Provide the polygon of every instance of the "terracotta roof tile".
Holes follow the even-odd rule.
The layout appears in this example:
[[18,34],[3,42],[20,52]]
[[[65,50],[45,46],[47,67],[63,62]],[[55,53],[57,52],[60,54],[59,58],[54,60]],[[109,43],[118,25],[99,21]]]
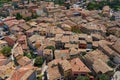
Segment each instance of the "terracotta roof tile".
[[20,79],[24,80],[27,80],[28,77],[30,77],[32,73],[37,69],[31,65],[27,65],[23,67],[22,67],[17,70],[15,70],[11,78],[11,80],[22,80]]
[[91,72],[87,66],[78,58],[75,58],[71,60],[70,61],[72,67],[72,71],[81,72]]
[[13,46],[15,43],[15,41],[11,38],[7,36],[3,39],[7,42],[8,42],[8,45]]
[[69,59],[70,58],[69,54],[70,56],[69,49],[65,50],[55,50],[55,58],[57,59],[61,58],[65,59]]
[[24,66],[31,63],[31,60],[27,57],[26,56],[21,58],[17,61],[20,65]]

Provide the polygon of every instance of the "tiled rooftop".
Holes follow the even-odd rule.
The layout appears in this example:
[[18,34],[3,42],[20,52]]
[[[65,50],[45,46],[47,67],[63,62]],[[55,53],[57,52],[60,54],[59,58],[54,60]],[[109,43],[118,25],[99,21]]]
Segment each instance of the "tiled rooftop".
[[85,72],[89,72],[87,73],[91,72],[87,66],[78,58],[73,58],[75,59],[70,60],[70,63],[72,67],[72,71],[77,72],[82,72],[80,73]]

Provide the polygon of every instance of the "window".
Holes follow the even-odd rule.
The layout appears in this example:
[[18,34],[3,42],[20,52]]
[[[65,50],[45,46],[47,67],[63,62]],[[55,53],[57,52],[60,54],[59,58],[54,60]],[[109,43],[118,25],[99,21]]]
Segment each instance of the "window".
[[81,76],[86,76],[86,74],[82,73]]
[[79,40],[85,40],[85,38],[79,38]]
[[78,76],[78,74],[74,74],[74,76]]

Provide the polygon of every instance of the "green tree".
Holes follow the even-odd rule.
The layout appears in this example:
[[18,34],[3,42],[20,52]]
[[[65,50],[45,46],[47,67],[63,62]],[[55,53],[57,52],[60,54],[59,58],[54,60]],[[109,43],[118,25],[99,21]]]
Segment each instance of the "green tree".
[[53,46],[47,46],[46,49],[53,49],[51,50],[55,51],[55,47]]
[[106,75],[104,74],[102,74],[98,76],[98,79],[101,80],[110,80],[110,78]]
[[39,57],[36,57],[34,64],[34,66],[36,66],[41,67],[44,61],[42,57],[41,56],[37,56]]
[[77,33],[80,34],[82,32],[78,29],[73,29],[72,31],[73,33]]
[[115,64],[111,61],[109,61],[107,62],[108,66],[109,66],[113,68],[115,67]]
[[0,3],[0,8],[4,6],[2,5],[4,4]]
[[28,17],[24,18],[25,21],[27,21],[31,20],[31,17]]
[[59,0],[59,5],[63,5],[65,1],[66,0]]
[[1,51],[4,56],[9,57],[11,54],[11,47],[7,46],[5,47],[1,50]]
[[17,21],[18,20],[22,19],[22,15],[19,14],[21,13],[17,13],[16,16]]
[[36,14],[33,14],[32,12],[32,17],[31,15],[32,19],[37,19],[35,18],[40,17]]
[[32,59],[32,55],[29,53],[28,52],[26,56],[31,59]]
[[95,2],[90,2],[87,7],[87,9],[91,10],[98,9],[99,5]]
[[[66,0],[54,0],[54,3],[56,4],[63,5],[65,1]],[[52,0],[52,1],[53,1],[53,0]]]
[[76,80],[89,80],[89,78],[85,76],[78,76]]
[[70,9],[70,6],[72,6],[68,3],[67,2],[64,6],[68,9]]
[[42,80],[43,75],[39,75],[41,76],[37,77],[37,80]]
[[36,53],[35,55],[33,51],[30,51],[30,53],[32,57],[32,58],[36,58]]
[[28,57],[28,58],[32,59],[36,58],[36,56],[33,51],[28,52],[30,53],[26,52],[24,52],[24,56]]
[[36,0],[39,2],[40,1],[44,1],[42,0]]
[[87,9],[92,10],[97,9],[101,9],[106,5],[110,6],[111,8],[117,11],[120,11],[120,0],[110,0],[112,1],[108,0],[102,0],[102,1],[98,3],[99,2],[93,1],[89,3],[88,2]]

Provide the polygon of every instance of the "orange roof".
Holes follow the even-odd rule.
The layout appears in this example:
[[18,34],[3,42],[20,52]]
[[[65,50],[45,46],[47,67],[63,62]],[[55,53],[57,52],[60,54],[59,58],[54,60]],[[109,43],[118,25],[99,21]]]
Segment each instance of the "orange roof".
[[47,55],[50,55],[52,52],[52,50],[50,49],[44,49],[43,53]]
[[55,34],[63,34],[65,31],[57,27],[58,28],[55,28],[54,32],[55,30]]
[[5,57],[1,52],[0,55],[0,59],[5,59]]
[[72,65],[70,65],[68,60],[64,59],[56,59],[48,63],[48,68],[53,66],[53,64],[57,66],[59,62],[59,64],[61,64],[64,69],[68,69],[69,68],[70,70],[71,66]]
[[31,65],[27,65],[27,66],[22,67],[15,71],[14,72],[11,78],[11,80],[22,80],[20,79],[25,80],[35,71],[36,68]]
[[62,38],[61,42],[69,42],[70,41],[70,37],[68,36],[62,36]]
[[58,69],[58,65],[59,63],[62,67],[64,71],[71,69],[71,66],[68,60],[64,59],[56,59],[48,63],[48,72],[49,78],[50,80],[54,80],[60,77],[62,77],[62,75],[59,68]]
[[23,50],[21,45],[19,44],[18,46],[14,48],[14,53],[15,51],[14,56],[17,57],[19,55],[23,55]]
[[8,59],[0,59],[0,66],[4,65],[7,60]]
[[10,16],[6,18],[5,17],[4,21],[15,20],[15,17],[10,17]]
[[58,64],[58,62],[62,59],[56,59],[48,63],[48,68],[47,72],[48,70],[49,79],[52,80],[56,79],[57,78],[61,77],[61,75],[59,71]]
[[94,61],[93,65],[92,65],[94,70],[96,73],[100,72],[105,73],[109,71],[112,71],[114,69],[109,66],[104,62],[100,59],[98,59]]
[[62,76],[60,75],[62,74],[60,74],[58,66],[51,67],[51,65],[48,69],[49,79],[52,80],[56,79]]
[[53,64],[57,65],[61,60],[62,59],[54,59],[56,60],[52,60],[52,61],[48,63],[48,67],[53,65]]
[[120,37],[113,45],[112,47],[119,53],[120,53]]
[[23,36],[18,37],[18,40],[25,40],[26,39],[26,35],[21,35]]
[[110,7],[108,6],[104,6],[103,9],[103,11],[110,11]]
[[31,63],[31,61],[28,57],[24,56],[25,57],[20,58],[17,62],[21,65],[23,66]]
[[28,71],[26,70],[22,71],[18,71],[14,72],[14,73],[11,79],[14,80],[18,80]]
[[62,60],[61,58],[61,61],[59,63],[62,67],[64,71],[70,70],[72,67],[69,61],[65,59]]
[[15,42],[15,40],[14,40],[8,36],[7,36],[3,39],[9,44],[7,45],[13,46]]
[[81,9],[83,10],[79,11],[81,14],[86,16],[90,15],[90,11],[88,10]]
[[23,35],[19,37],[18,41],[24,41],[24,45],[23,43],[21,44],[22,48],[23,49],[27,49],[28,48],[27,44],[26,35]]
[[85,55],[86,59],[93,63],[95,60],[100,59],[104,62],[105,62],[105,63],[109,61],[109,57],[106,55],[101,51],[97,49],[97,50],[90,52],[89,53]]
[[78,58],[75,58],[70,61],[72,67],[72,71],[79,72],[91,72],[87,66]]
[[61,53],[69,53],[69,49],[65,49],[67,50],[60,50]]
[[55,58],[57,59],[61,58],[68,59],[70,58],[69,53],[70,55],[69,50],[70,49],[65,49],[67,50],[55,50]]
[[70,20],[66,20],[65,22],[64,20],[64,24],[70,25],[72,27],[76,26],[78,24],[75,23]]

